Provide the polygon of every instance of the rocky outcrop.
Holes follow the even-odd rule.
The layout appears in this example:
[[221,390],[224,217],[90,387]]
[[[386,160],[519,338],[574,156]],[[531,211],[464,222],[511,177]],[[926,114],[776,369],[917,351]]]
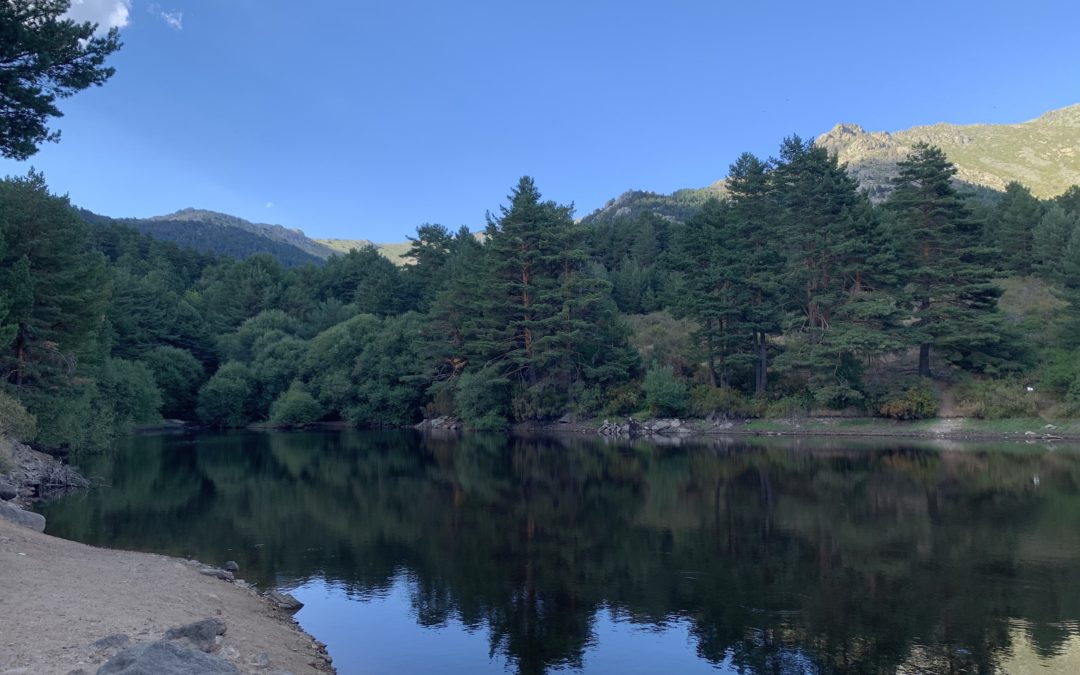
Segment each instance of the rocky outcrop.
[[694,430],[686,425],[682,420],[675,418],[664,418],[649,420],[639,423],[628,417],[624,423],[612,422],[605,420],[598,430],[599,435],[611,437],[673,436],[681,436],[693,434]]
[[12,504],[5,502],[0,502],[0,518],[7,520],[18,525],[32,529],[38,532],[43,532],[45,528],[46,520],[42,515],[29,511],[24,510]]
[[37,500],[59,496],[72,490],[88,487],[89,483],[77,470],[52,456],[35,450],[7,436],[0,434],[0,442],[3,446],[0,456],[9,456],[13,466],[4,474],[0,474],[0,498],[14,490],[16,494],[10,499],[24,505]]
[[426,419],[413,427],[419,430],[430,431],[439,430],[450,431],[454,431],[462,429],[462,423],[458,418],[450,416],[441,416],[439,417]]

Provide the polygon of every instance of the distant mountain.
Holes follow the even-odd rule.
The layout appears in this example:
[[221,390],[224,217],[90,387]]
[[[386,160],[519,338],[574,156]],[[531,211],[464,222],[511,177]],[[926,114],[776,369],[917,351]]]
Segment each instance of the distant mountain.
[[970,185],[1001,191],[1010,181],[1017,181],[1028,187],[1037,197],[1048,198],[1060,194],[1072,185],[1080,184],[1080,104],[1048,112],[1033,120],[1016,124],[994,125],[987,124],[959,125],[942,123],[894,132],[869,132],[854,124],[840,124],[814,141],[837,155],[872,197],[881,198],[888,192],[890,179],[896,175],[896,161],[905,158],[916,143],[926,142],[940,147],[957,167],[957,179]]
[[170,223],[170,229],[176,228],[177,224],[192,224],[201,228],[230,228],[247,232],[297,249],[312,257],[324,260],[334,253],[334,250],[309,238],[300,229],[290,229],[283,226],[274,224],[254,223],[238,217],[209,210],[186,208],[171,214],[144,219],[144,222],[157,223]]
[[[1080,104],[1048,112],[1032,121],[1003,125],[958,125],[941,123],[894,132],[869,132],[855,124],[839,124],[814,141],[837,155],[875,200],[880,200],[889,192],[892,178],[897,174],[896,162],[906,157],[916,143],[923,141],[939,146],[957,167],[957,181],[978,194],[991,197],[1013,180],[1028,186],[1035,195],[1044,198],[1056,196],[1071,186],[1080,184]],[[581,219],[586,225],[650,212],[670,220],[684,222],[710,195],[723,195],[725,180],[720,180],[705,188],[679,190],[669,195],[643,191],[628,191]]]
[[83,217],[90,222],[119,222],[157,239],[192,248],[200,252],[224,255],[242,260],[256,253],[269,253],[286,267],[321,264],[332,255],[347,253],[350,249],[373,245],[385,256],[396,264],[402,264],[401,253],[408,249],[409,244],[374,244],[366,239],[346,240],[341,239],[319,240],[308,238],[303,231],[272,224],[254,223],[235,216],[203,209],[186,208],[171,214],[146,218],[115,219],[82,210]]
[[722,196],[724,192],[724,181],[720,181],[706,188],[679,190],[669,195],[645,191],[635,190],[627,191],[581,219],[582,223],[588,225],[611,221],[622,218],[634,219],[644,213],[651,213],[675,222],[684,222],[698,210],[710,196]]

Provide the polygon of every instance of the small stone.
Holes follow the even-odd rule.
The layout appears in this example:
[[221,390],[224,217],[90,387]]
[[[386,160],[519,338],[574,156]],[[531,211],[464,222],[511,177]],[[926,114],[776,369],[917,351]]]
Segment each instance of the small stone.
[[240,568],[238,564],[234,561],[229,560],[223,565],[223,569],[234,574],[238,572]]

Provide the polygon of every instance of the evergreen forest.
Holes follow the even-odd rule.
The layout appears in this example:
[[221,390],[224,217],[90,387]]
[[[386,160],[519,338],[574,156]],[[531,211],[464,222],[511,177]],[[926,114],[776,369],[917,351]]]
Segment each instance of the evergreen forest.
[[412,425],[426,417],[453,416],[467,428],[497,430],[515,423],[652,416],[771,417],[825,413],[915,419],[935,416],[944,404],[970,417],[1070,417],[1080,410],[1080,187],[1043,201],[1015,182],[992,200],[961,193],[952,180],[955,169],[938,148],[922,145],[903,162],[887,199],[873,203],[833,155],[810,142],[791,136],[768,161],[745,153],[732,164],[724,198],[711,198],[681,221],[645,212],[579,222],[570,206],[545,200],[531,178],[522,178],[480,234],[429,223],[418,227],[402,266],[365,247],[324,263],[287,267],[267,253],[236,260],[152,239],[115,220],[86,218],[35,172],[0,182],[0,419],[4,430],[48,448],[98,450],[139,424],[176,418],[219,429],[262,423],[291,428],[338,420],[360,428]]

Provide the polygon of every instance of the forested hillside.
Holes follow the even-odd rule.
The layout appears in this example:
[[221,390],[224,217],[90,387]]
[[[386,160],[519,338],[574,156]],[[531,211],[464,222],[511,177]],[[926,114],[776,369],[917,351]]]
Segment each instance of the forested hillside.
[[454,415],[472,428],[497,429],[517,421],[640,415],[767,416],[830,410],[904,418],[935,416],[945,389],[961,412],[975,416],[1068,416],[1080,411],[1080,308],[1080,188],[1044,201],[1014,183],[992,207],[955,191],[954,168],[939,149],[921,144],[902,162],[888,200],[874,205],[833,155],[811,142],[789,137],[772,161],[744,154],[732,165],[723,198],[709,196],[681,222],[644,210],[578,223],[569,208],[543,199],[531,179],[523,177],[481,236],[436,225],[420,226],[407,254],[415,263],[398,267],[371,246],[315,264],[288,267],[264,252],[238,261],[155,240],[120,221],[83,218],[36,173],[0,182],[0,420],[46,447],[101,448],[134,424],[167,417],[227,428],[263,421],[291,427],[338,419],[363,427],[411,424],[425,416]]

